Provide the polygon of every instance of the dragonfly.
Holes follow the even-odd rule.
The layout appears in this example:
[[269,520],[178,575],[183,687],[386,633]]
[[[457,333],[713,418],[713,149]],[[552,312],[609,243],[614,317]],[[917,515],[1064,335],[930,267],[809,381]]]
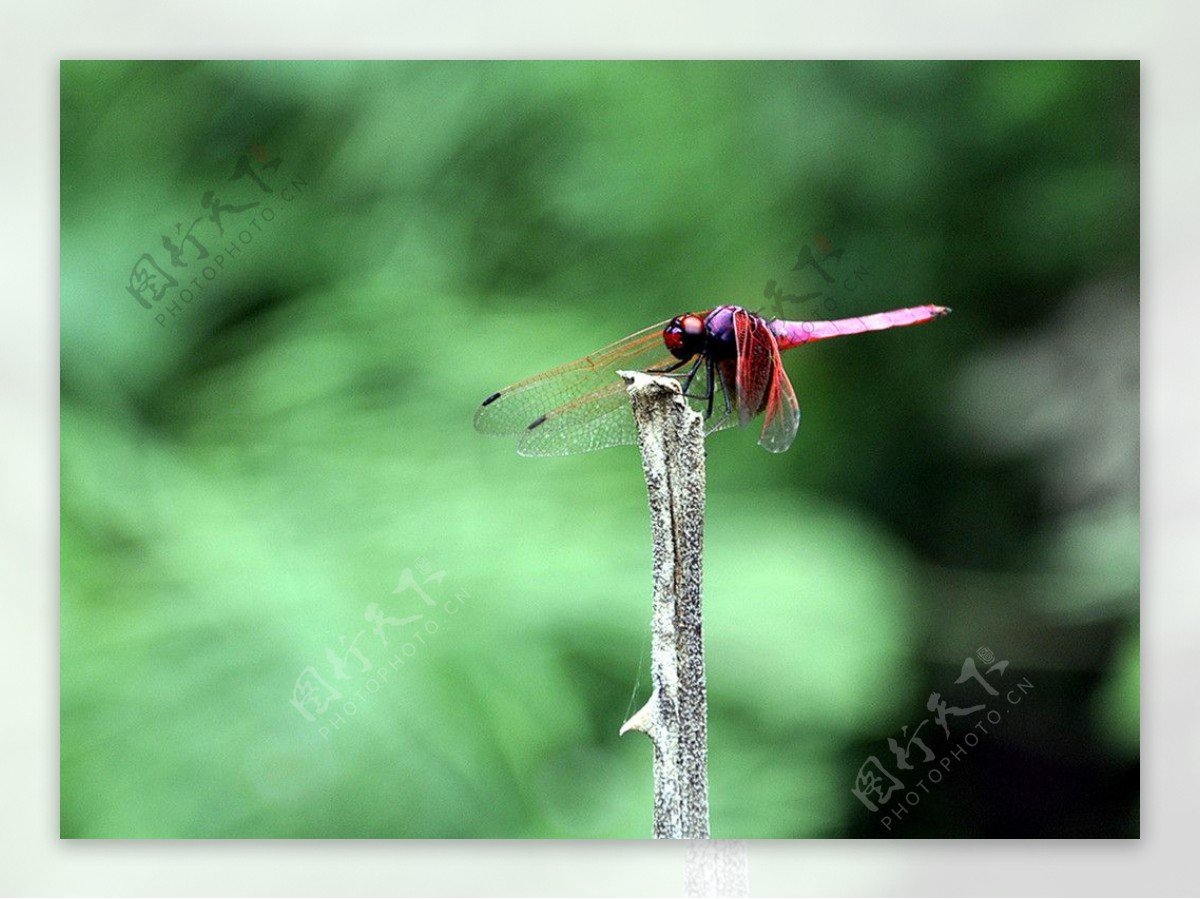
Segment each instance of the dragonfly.
[[704,417],[706,435],[734,425],[746,426],[761,413],[763,421],[759,444],[775,454],[791,447],[801,418],[799,404],[780,357],[784,351],[821,340],[930,322],[950,313],[949,307],[925,305],[829,321],[796,321],[767,318],[737,305],[721,305],[709,310],[683,314],[634,333],[580,359],[522,380],[488,396],[475,413],[475,429],[484,434],[516,437],[518,453],[525,456],[570,455],[637,443],[637,431],[626,389],[617,371],[636,370],[679,378],[684,396]]

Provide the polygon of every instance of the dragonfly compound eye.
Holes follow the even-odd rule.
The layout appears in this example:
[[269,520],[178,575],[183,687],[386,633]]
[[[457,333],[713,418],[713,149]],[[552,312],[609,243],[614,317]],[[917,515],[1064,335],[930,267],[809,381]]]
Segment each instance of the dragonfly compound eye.
[[663,340],[669,351],[678,359],[687,360],[703,350],[705,338],[704,319],[694,313],[674,318],[663,331]]

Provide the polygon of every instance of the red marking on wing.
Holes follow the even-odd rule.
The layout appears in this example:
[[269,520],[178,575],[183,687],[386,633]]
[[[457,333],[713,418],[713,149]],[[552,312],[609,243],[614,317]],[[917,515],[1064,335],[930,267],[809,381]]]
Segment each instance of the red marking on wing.
[[776,339],[765,321],[761,317],[740,310],[734,318],[737,353],[737,390],[739,420],[744,426],[760,412],[765,412],[764,425],[759,443],[771,452],[783,452],[793,442],[799,423],[799,406],[783,365]]
[[766,450],[776,453],[786,451],[794,441],[800,421],[800,411],[798,402],[791,384],[782,363],[779,350],[772,337],[771,344],[775,362],[773,379],[765,411],[764,425],[759,442]]

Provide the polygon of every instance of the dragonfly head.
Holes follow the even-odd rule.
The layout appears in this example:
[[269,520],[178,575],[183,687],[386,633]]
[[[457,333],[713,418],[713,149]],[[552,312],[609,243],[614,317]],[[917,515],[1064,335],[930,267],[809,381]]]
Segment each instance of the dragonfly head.
[[705,320],[703,315],[689,313],[675,318],[664,328],[663,335],[664,344],[675,358],[686,361],[704,349],[706,340]]

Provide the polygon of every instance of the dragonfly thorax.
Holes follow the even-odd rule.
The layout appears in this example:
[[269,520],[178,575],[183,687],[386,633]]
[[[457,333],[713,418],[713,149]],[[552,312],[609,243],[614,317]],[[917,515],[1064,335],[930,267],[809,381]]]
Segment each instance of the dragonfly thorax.
[[664,344],[675,358],[686,361],[699,354],[717,361],[734,357],[736,353],[736,343],[734,323],[734,315],[739,309],[733,306],[722,306],[708,312],[690,313],[676,317],[664,328],[663,335]]

